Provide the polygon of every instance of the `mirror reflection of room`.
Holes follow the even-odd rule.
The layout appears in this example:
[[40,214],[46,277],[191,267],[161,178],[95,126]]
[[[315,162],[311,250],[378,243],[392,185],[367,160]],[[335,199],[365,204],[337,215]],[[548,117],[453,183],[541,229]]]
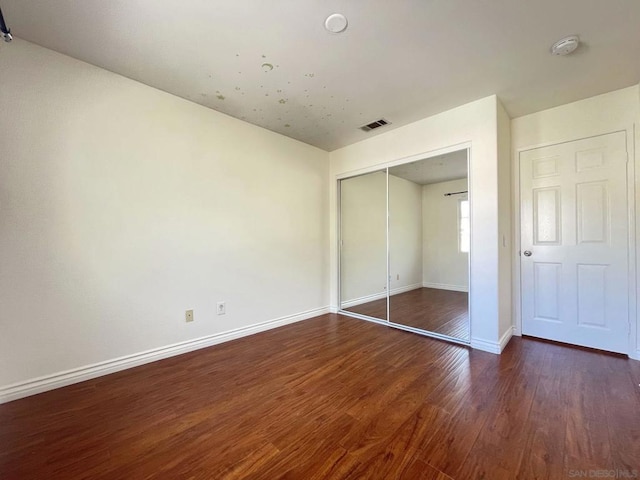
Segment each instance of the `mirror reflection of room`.
[[347,311],[383,320],[387,319],[387,266],[386,171],[380,171],[345,179],[340,181],[340,236],[341,240],[340,253],[340,289],[341,309]]
[[389,168],[389,269],[390,279],[389,316],[391,322],[467,341],[469,340],[468,294],[470,231],[467,149]]

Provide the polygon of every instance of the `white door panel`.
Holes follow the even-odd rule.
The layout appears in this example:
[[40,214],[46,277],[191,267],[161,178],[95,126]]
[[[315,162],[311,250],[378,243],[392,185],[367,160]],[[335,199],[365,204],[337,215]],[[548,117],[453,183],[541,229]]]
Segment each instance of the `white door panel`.
[[521,184],[521,250],[531,256],[521,255],[522,325],[524,334],[569,343],[624,353],[628,351],[628,230],[626,133],[621,132],[535,149],[520,153]]

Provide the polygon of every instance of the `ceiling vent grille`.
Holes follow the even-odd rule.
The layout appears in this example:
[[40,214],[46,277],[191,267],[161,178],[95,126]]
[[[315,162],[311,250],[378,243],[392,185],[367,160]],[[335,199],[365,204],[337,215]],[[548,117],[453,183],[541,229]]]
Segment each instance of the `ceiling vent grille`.
[[384,119],[380,119],[378,120],[370,123],[360,127],[360,129],[366,132],[368,132],[374,129],[388,125],[389,123],[391,123]]

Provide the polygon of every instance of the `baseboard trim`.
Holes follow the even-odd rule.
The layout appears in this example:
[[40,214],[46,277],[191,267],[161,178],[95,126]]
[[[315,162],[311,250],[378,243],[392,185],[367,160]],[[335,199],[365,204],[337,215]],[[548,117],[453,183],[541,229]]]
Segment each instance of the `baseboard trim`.
[[[386,291],[346,301],[342,303],[342,309],[344,309],[359,305],[373,301],[382,299],[386,298]],[[403,293],[422,288],[422,284],[414,284],[406,286],[396,288],[389,291],[391,296]]]
[[500,353],[502,353],[508,344],[511,339],[515,334],[515,330],[516,330],[514,326],[510,326],[507,330],[502,336],[500,339]]
[[378,293],[361,297],[347,301],[342,302],[342,309],[344,309],[359,305],[377,300],[386,298],[386,291]]
[[427,288],[439,289],[446,290],[462,292],[468,292],[468,287],[466,286],[455,285],[423,282],[422,287]]
[[392,296],[395,295],[408,292],[414,290],[422,288],[422,284],[418,283],[414,284],[413,284],[402,287],[398,287],[394,289],[391,289],[390,293]]
[[331,308],[327,306],[271,320],[170,345],[85,366],[40,377],[11,385],[0,387],[0,404],[95,378],[156,361],[229,341],[329,313]]
[[471,346],[472,348],[484,351],[495,354],[501,354],[504,349],[511,339],[514,333],[514,327],[510,327],[501,337],[498,342],[491,341],[483,339],[475,338],[471,338]]

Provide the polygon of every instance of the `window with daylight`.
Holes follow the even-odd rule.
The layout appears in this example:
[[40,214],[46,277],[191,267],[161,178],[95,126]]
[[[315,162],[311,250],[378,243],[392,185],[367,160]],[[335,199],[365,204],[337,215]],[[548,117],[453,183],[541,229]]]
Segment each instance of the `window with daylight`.
[[470,246],[470,228],[469,205],[469,199],[461,199],[459,202],[458,215],[459,251],[463,253],[468,253]]

